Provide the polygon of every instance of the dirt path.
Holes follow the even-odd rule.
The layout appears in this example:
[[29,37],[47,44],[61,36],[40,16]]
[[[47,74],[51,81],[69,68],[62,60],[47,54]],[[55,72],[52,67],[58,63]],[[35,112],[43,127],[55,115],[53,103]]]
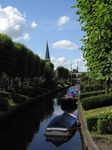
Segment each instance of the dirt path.
[[112,141],[109,141],[104,138],[95,138],[93,139],[96,144],[99,148],[101,150],[112,150]]

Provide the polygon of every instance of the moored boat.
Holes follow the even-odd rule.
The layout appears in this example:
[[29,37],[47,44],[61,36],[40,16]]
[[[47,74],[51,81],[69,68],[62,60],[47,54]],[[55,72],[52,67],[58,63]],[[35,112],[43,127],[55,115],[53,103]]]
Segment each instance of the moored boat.
[[66,94],[71,95],[72,93],[75,97],[77,101],[78,97],[78,93],[76,89],[71,88],[67,90]]
[[76,111],[77,107],[77,105],[75,101],[62,101],[61,105],[61,109],[64,111],[70,113],[74,113],[72,112]]
[[54,118],[48,125],[46,129],[45,136],[49,136],[64,137],[70,137],[73,132],[73,131],[77,129],[77,124],[78,120],[76,116],[70,113],[64,112],[64,113]]
[[62,96],[62,100],[67,100],[65,101],[69,100],[76,101],[76,98],[74,94],[65,94],[63,98]]

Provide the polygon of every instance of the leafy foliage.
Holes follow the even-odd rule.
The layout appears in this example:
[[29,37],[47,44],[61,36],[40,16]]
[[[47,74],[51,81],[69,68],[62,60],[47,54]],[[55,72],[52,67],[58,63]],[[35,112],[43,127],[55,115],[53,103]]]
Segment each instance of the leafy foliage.
[[2,72],[4,72],[8,74],[10,76],[12,76],[14,68],[13,66],[14,60],[13,62],[14,57],[13,53],[14,55],[13,50],[14,50],[13,45],[12,39],[8,36],[4,34],[0,34],[0,74],[1,76]]
[[82,30],[86,32],[86,33],[82,40],[84,44],[81,48],[82,49],[84,58],[87,62],[88,69],[91,70],[96,74],[98,79],[106,80],[107,82],[107,84],[109,89],[109,84],[108,79],[109,81],[112,73],[112,60],[111,62],[112,54],[112,10],[112,1],[98,0],[77,0],[77,5],[74,7],[77,8],[77,14],[79,15],[79,19],[80,23],[82,26]]
[[96,91],[100,90],[104,90],[106,86],[105,87],[105,82],[101,80],[96,79],[96,74],[95,76],[94,72],[90,71],[89,72],[83,73],[81,75],[80,80],[81,84],[80,89],[81,93],[88,92]]
[[53,76],[54,69],[54,65],[50,62],[46,62],[45,65],[45,71],[44,75],[47,81],[48,80],[52,80]]
[[84,98],[94,96],[101,94],[105,94],[105,91],[103,90],[99,91],[96,91],[83,93],[80,93],[79,96],[80,101]]
[[89,131],[97,131],[97,123],[98,119],[95,115],[94,117],[91,117],[87,118],[87,124]]
[[98,121],[98,132],[102,134],[102,133],[105,134],[112,134],[112,111],[106,111],[106,112],[101,114],[100,116],[99,114]]
[[67,79],[69,75],[69,70],[68,69],[63,67],[64,66],[59,66],[58,68],[57,66],[56,73],[56,77],[60,79],[62,78],[63,79]]
[[81,103],[82,103],[83,108],[86,110],[97,108],[107,106],[111,106],[112,104],[112,94],[106,94],[104,95],[105,94],[101,95],[93,96],[82,99]]

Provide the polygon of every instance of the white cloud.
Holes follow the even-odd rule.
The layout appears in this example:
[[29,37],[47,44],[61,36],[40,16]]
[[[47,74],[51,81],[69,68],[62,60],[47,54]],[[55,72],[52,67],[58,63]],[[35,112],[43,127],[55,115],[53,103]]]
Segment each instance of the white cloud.
[[60,26],[64,24],[65,24],[70,21],[70,17],[67,16],[63,16],[59,18],[58,21],[58,26]]
[[78,46],[70,41],[68,40],[63,40],[56,42],[52,44],[52,48],[58,48],[70,50],[75,50]]
[[25,34],[24,36],[24,40],[29,41],[30,39],[30,38],[29,34]]
[[51,59],[51,61],[54,65],[55,69],[55,71],[58,66],[62,66],[70,70],[71,70],[71,63],[72,65],[72,69],[77,69],[77,64],[78,62],[79,71],[83,72],[87,71],[87,68],[83,62],[84,61],[80,58],[79,58],[72,60],[67,59],[64,57],[62,57],[56,58],[52,56]]
[[33,21],[31,24],[31,28],[33,29],[37,27],[37,23]]
[[[19,12],[19,10],[18,9],[11,6],[7,6],[6,8],[2,8],[0,5],[0,33],[3,33],[8,35],[14,40],[19,40],[23,39],[27,41],[28,41],[30,40],[30,36],[27,32],[26,34],[26,31],[29,32],[32,30],[29,30],[29,28],[27,30],[26,25],[26,15],[24,12],[23,14]],[[31,28],[30,29],[33,28],[33,29],[36,28],[37,24],[33,21],[31,24]]]
[[23,15],[16,9],[18,8],[14,8],[10,6],[7,7],[3,9],[2,8],[1,6],[0,9],[0,33],[4,33],[7,34],[14,39],[18,39],[22,37],[23,32],[26,20],[25,21],[25,17],[24,13]]

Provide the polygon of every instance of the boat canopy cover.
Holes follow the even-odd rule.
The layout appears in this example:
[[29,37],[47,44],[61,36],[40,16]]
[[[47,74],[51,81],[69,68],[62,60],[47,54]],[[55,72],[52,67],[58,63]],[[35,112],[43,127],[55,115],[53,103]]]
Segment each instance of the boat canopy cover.
[[69,128],[73,126],[74,125],[77,118],[74,117],[69,114],[70,113],[65,112],[64,113],[56,117],[48,124],[47,128],[52,128],[50,127],[55,128],[53,127],[60,128]]
[[74,94],[77,98],[78,94],[77,91],[74,89],[68,89],[67,92],[67,94]]

